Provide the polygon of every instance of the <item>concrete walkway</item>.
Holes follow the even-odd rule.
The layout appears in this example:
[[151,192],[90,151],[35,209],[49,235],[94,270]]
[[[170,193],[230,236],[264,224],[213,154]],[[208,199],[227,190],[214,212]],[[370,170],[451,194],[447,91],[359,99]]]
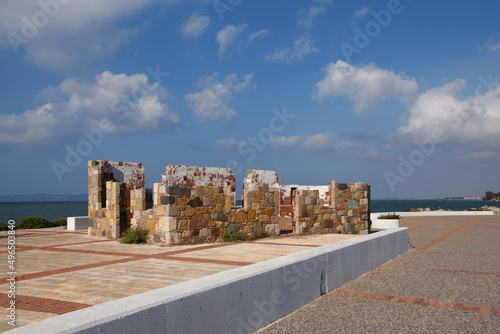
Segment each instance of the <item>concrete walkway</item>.
[[400,225],[409,227],[410,239],[414,249],[323,296],[261,330],[257,333],[425,333],[441,333],[445,332],[464,333],[500,333],[500,215],[473,217],[461,216],[403,218]]
[[7,280],[9,272],[16,271],[16,327],[39,321],[43,319],[121,298],[168,286],[231,269],[267,260],[355,237],[355,235],[337,235],[286,236],[278,238],[261,239],[254,242],[207,244],[170,247],[162,247],[155,245],[124,245],[115,240],[87,236],[86,232],[67,231],[59,228],[34,230],[16,230],[16,240],[15,269],[11,270],[8,263],[7,244],[7,232],[0,232],[0,253],[5,257],[0,263],[0,280],[0,306],[4,315],[3,319],[0,323],[0,332],[14,328],[7,323],[8,306],[11,300],[8,296],[9,286]]

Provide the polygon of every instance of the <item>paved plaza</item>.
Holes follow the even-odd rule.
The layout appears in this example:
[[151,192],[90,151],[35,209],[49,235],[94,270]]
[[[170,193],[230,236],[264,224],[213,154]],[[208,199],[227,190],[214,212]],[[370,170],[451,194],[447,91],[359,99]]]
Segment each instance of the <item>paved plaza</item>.
[[[357,237],[356,235],[331,235],[289,236],[264,239],[252,242],[206,244],[166,247],[155,245],[126,245],[110,239],[88,236],[86,232],[68,231],[58,228],[33,230],[16,230],[16,257],[15,261],[16,281],[16,327],[98,304],[160,288],[201,277],[294,253],[339,241]],[[7,273],[13,271],[9,269],[7,249],[7,232],[0,232],[0,252],[4,257],[4,261],[0,261],[0,272],[4,273],[1,278],[0,291],[0,303],[4,317],[0,324],[0,332],[14,328],[7,323],[8,308],[10,300],[8,296],[9,287]]]
[[259,331],[260,334],[290,333],[484,333],[500,333],[500,215],[488,216],[409,217],[402,219],[401,225],[409,228],[410,241],[415,248],[389,262],[326,294]]

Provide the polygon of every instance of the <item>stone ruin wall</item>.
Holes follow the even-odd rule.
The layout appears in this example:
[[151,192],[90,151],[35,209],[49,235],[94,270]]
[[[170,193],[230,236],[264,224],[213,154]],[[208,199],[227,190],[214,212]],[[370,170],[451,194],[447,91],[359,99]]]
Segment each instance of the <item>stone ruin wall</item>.
[[[280,232],[303,233],[364,233],[368,231],[370,207],[369,208],[370,188],[366,183],[355,183],[347,184],[334,181],[325,186],[282,185],[275,171],[249,170],[243,184],[243,207],[235,207],[235,179],[230,169],[222,168],[169,165],[161,176],[163,182],[154,184],[153,190],[144,188],[144,170],[141,164],[109,162],[105,161],[89,161],[89,214],[94,223],[93,228],[89,229],[89,234],[117,238],[129,226],[142,226],[148,228],[151,241],[168,245],[217,241],[222,241],[226,235],[236,232],[244,233],[248,238],[257,238],[280,234]],[[127,178],[117,178],[108,172],[101,172],[107,168],[95,166],[111,166],[118,169]],[[102,206],[97,210],[98,204],[103,202],[94,194],[108,192],[109,205]],[[116,204],[120,207],[120,215],[116,217]],[[90,177],[101,169],[100,177]],[[116,197],[118,186],[120,190],[120,196]],[[95,186],[96,182],[101,184],[101,188]]]
[[105,236],[111,238],[116,238],[121,236],[121,232],[125,230],[131,219],[133,212],[129,204],[134,191],[137,189],[144,189],[145,177],[144,168],[141,163],[118,162],[90,160],[88,164],[88,214],[94,224],[93,235]]

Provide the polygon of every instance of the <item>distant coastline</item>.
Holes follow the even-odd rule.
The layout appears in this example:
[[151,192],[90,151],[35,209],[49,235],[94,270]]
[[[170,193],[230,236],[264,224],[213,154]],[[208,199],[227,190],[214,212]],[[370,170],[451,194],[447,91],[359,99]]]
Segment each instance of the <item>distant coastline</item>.
[[55,202],[85,202],[88,200],[88,196],[86,193],[82,194],[56,194],[40,193],[36,193],[38,194],[18,195],[13,194],[9,195],[0,195],[0,203],[32,203]]
[[[0,222],[6,222],[14,219],[17,223],[22,217],[35,216],[41,216],[50,220],[67,217],[78,216],[87,216],[88,210],[87,195],[83,201],[55,201],[51,202],[45,201],[33,202],[6,202],[0,203]],[[477,209],[484,206],[495,206],[500,207],[500,203],[496,202],[478,200],[462,199],[375,199],[371,201],[371,212],[401,212],[408,209],[427,208],[434,210],[440,208],[446,210],[456,210],[460,211],[469,210],[473,208]],[[239,199],[236,204],[241,205],[241,201]]]

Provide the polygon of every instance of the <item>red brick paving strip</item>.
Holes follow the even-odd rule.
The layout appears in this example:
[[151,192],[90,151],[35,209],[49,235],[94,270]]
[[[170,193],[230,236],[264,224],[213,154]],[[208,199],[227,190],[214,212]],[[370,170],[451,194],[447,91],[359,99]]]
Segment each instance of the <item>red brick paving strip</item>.
[[[70,312],[89,307],[94,305],[81,303],[64,301],[53,299],[36,297],[20,295],[15,295],[15,302],[16,309],[36,312],[40,312],[58,314],[58,315]],[[8,308],[10,304],[10,299],[7,294],[0,293],[0,307]]]
[[428,251],[424,251],[420,252],[417,250],[416,252],[424,254],[433,254],[450,255],[469,256],[481,257],[500,258],[500,256],[492,255],[475,254],[463,253],[445,252]]
[[[23,274],[16,276],[16,282],[26,280],[48,276],[60,274],[75,271],[87,269],[109,265],[120,263],[122,263],[139,260],[141,258],[126,258],[124,259],[114,260],[101,262],[90,264],[82,265],[51,270],[31,273],[27,274]],[[0,279],[0,284],[8,283],[7,277]]]
[[341,296],[375,300],[386,301],[432,307],[443,308],[466,311],[487,314],[498,316],[500,313],[500,309],[495,308],[471,305],[459,303],[447,303],[436,301],[419,298],[415,298],[389,295],[358,292],[338,290],[333,290],[330,294]]
[[414,270],[419,271],[438,272],[442,272],[458,274],[464,274],[479,275],[483,276],[500,277],[500,273],[480,272],[471,271],[455,270],[444,269],[426,268],[413,267],[396,265],[385,265],[378,267],[381,269],[399,269]]
[[[469,244],[477,243],[494,244],[499,244],[500,246],[500,243],[496,242],[475,241],[454,240],[443,240],[440,242],[447,242],[464,243],[471,243]],[[433,239],[410,238],[412,239],[411,240],[425,241],[429,241]]]
[[[33,249],[43,250],[65,252],[72,252],[90,254],[120,256],[127,256],[128,258],[106,261],[89,264],[44,271],[20,275],[16,276],[16,281],[20,281],[43,277],[81,270],[89,269],[99,267],[120,263],[135,261],[143,259],[156,259],[171,260],[189,262],[227,265],[240,266],[244,266],[254,264],[251,262],[231,261],[206,259],[172,256],[173,255],[180,254],[202,250],[228,246],[234,243],[221,243],[181,250],[160,253],[151,255],[130,253],[109,252],[71,249],[58,248],[65,245],[46,246],[42,247],[30,246],[18,246],[27,250],[35,250]],[[0,278],[0,284],[6,284],[8,277]]]
[[[470,221],[458,228],[441,237],[426,245],[416,250],[417,253],[422,252],[433,246],[448,237],[461,230],[465,228],[471,224],[478,219],[480,218],[478,216]],[[423,227],[427,225],[424,225],[420,227]]]

